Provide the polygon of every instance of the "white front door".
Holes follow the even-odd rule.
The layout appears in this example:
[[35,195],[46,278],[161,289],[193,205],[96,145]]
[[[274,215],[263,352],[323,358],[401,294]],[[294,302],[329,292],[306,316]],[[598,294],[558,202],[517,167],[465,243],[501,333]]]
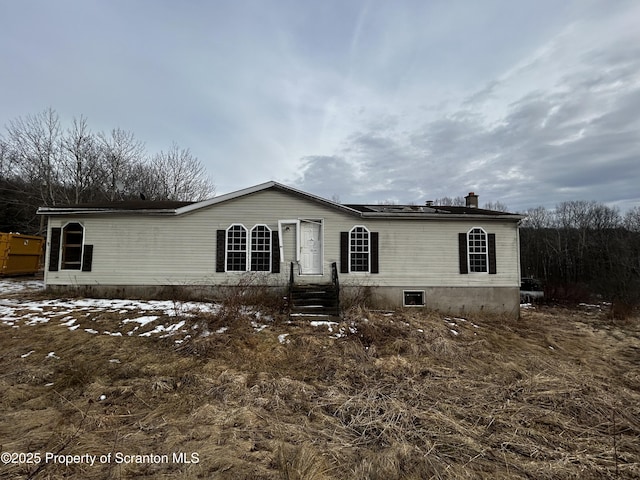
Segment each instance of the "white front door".
[[319,221],[314,221],[300,220],[300,273],[308,275],[322,274],[322,223]]

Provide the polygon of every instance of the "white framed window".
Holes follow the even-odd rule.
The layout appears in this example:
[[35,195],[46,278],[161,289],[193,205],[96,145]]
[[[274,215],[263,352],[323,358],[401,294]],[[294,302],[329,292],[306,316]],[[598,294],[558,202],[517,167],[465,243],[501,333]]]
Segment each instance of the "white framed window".
[[425,290],[403,290],[403,306],[408,307],[421,307],[425,305]]
[[370,268],[370,232],[365,226],[354,226],[349,233],[349,266],[350,272],[369,272]]
[[234,224],[229,227],[226,232],[226,271],[247,271],[247,230],[242,224]]
[[62,230],[61,253],[61,270],[81,270],[82,266],[82,261],[84,237],[84,227],[79,223],[67,223]]
[[467,232],[467,249],[469,272],[472,273],[487,273],[489,261],[488,257],[489,251],[488,246],[487,233],[481,227],[475,227]]
[[251,231],[251,250],[250,271],[271,271],[271,230],[265,225],[255,225]]

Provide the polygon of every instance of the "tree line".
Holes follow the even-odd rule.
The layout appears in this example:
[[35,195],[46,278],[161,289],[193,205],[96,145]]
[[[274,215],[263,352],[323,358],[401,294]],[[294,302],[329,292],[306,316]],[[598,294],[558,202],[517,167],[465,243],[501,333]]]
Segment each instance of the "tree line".
[[93,132],[86,117],[74,118],[69,126],[63,126],[55,110],[48,109],[40,113],[14,119],[5,126],[4,134],[0,132],[0,231],[16,231],[33,234],[40,230],[40,221],[35,214],[37,207],[135,199],[196,201],[211,197],[215,194],[214,185],[201,162],[186,148],[173,144],[167,149],[154,154],[147,153],[143,143],[131,132],[116,128],[106,132]]
[[547,296],[554,300],[585,301],[596,298],[612,302],[614,314],[624,315],[624,310],[640,305],[640,206],[636,206],[622,215],[618,209],[593,201],[570,201],[559,203],[554,210],[539,207],[527,210],[520,231],[522,275],[540,279],[546,287]]

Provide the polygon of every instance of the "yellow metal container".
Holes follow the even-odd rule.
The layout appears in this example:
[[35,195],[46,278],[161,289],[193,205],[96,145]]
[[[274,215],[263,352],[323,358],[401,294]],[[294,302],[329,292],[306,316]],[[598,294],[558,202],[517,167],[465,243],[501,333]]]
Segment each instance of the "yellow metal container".
[[45,238],[39,236],[25,235],[10,233],[0,233],[0,276],[23,275],[36,274],[40,267]]

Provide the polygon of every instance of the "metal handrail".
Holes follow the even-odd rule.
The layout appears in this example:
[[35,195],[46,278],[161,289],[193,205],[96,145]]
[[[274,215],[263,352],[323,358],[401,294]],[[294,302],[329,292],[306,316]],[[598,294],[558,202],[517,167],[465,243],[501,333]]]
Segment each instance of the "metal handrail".
[[337,315],[341,314],[340,313],[340,289],[338,271],[336,262],[331,263],[332,277],[332,283],[334,287],[337,300]]
[[291,261],[290,266],[289,284],[288,287],[288,312],[289,316],[291,313],[293,298],[292,300],[292,295],[294,279],[294,275],[293,271],[294,269],[294,265]]

